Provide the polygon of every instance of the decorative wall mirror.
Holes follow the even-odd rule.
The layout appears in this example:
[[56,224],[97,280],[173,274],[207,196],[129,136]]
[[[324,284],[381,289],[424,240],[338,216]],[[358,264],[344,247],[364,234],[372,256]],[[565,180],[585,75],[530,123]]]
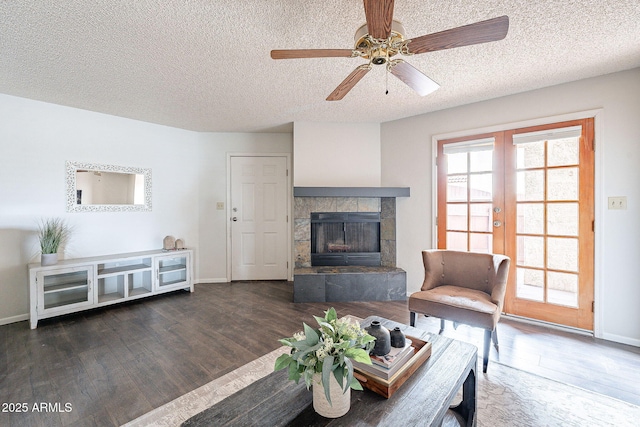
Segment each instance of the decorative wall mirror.
[[66,161],[67,199],[67,212],[81,212],[152,211],[151,169]]

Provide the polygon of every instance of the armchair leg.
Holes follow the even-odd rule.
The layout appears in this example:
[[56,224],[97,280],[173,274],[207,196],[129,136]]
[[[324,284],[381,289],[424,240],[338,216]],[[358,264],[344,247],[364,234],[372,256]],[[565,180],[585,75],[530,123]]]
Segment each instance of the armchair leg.
[[440,329],[438,335],[442,334],[445,328],[445,321],[446,320],[442,319],[440,321]]
[[494,335],[493,331],[489,330],[485,330],[484,334],[483,365],[483,373],[486,373],[488,365],[489,359],[490,346],[492,339],[492,335]]
[[414,312],[410,312],[410,326],[415,327],[416,319],[416,313]]
[[499,346],[497,332],[497,324],[492,334],[492,337],[493,343],[497,351],[499,348]]

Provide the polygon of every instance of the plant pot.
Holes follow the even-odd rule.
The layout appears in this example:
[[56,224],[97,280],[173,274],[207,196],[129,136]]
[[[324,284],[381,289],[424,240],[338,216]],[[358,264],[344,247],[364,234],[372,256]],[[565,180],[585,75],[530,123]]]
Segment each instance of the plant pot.
[[320,415],[327,418],[337,418],[346,414],[350,410],[351,390],[349,386],[344,393],[333,374],[330,377],[330,382],[329,387],[330,391],[331,403],[326,399],[324,387],[321,381],[321,373],[315,373],[313,379],[313,385],[312,389],[313,395],[313,406],[315,411]]
[[41,265],[44,266],[53,265],[57,264],[58,258],[58,254],[56,253],[52,253],[54,254],[41,254]]

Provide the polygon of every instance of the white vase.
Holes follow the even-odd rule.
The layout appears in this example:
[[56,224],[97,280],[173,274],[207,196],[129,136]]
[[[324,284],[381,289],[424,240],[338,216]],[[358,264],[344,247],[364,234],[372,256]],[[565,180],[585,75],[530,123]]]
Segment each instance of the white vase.
[[54,265],[57,263],[58,259],[58,254],[56,253],[52,253],[54,254],[41,254],[41,265],[43,266]]
[[315,373],[313,380],[313,406],[315,411],[320,415],[327,418],[337,418],[346,414],[350,410],[351,390],[350,386],[344,393],[333,374],[330,377],[330,390],[331,404],[327,401],[323,384],[321,382],[321,373]]

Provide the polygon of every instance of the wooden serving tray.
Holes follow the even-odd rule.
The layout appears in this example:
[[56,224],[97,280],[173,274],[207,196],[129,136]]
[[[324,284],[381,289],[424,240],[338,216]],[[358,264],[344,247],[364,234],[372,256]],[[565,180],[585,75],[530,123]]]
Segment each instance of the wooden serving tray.
[[424,341],[412,336],[406,336],[413,342],[414,354],[393,376],[387,380],[367,372],[354,367],[354,375],[364,388],[368,389],[386,398],[391,397],[399,388],[403,383],[407,381],[416,370],[431,356],[432,346],[431,342]]

